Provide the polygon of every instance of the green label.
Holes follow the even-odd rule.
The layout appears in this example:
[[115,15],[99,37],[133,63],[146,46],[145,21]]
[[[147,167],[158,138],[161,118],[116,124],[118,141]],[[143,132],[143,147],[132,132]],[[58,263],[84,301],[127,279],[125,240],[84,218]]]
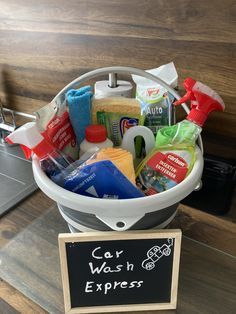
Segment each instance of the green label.
[[140,116],[133,115],[121,113],[105,112],[97,112],[97,120],[98,124],[102,124],[106,127],[107,133],[107,137],[113,142],[114,146],[120,146],[122,143],[122,139],[125,132],[125,131],[134,126],[140,124]]

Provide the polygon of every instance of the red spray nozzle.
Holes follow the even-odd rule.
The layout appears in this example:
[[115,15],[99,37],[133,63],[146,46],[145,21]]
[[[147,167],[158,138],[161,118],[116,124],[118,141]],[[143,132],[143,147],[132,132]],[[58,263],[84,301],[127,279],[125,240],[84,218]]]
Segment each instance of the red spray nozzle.
[[192,90],[194,85],[195,85],[196,81],[191,78],[186,78],[183,84],[184,87],[187,92],[182,98],[177,101],[174,102],[174,105],[179,105],[189,100],[192,101],[196,100],[195,99],[195,98],[194,94]]
[[186,78],[183,84],[187,92],[183,97],[174,103],[175,105],[179,105],[189,100],[190,100],[191,110],[187,117],[187,119],[199,125],[199,126],[203,126],[203,125],[207,118],[209,113],[213,111],[224,111],[225,107],[224,103],[220,96],[213,90],[209,87],[191,78]]

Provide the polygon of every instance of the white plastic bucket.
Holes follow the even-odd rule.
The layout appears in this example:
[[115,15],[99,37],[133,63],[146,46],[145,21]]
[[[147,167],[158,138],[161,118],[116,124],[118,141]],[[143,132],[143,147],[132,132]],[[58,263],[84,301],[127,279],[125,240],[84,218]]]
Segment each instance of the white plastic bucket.
[[[47,177],[40,167],[38,159],[34,155],[32,165],[35,180],[41,190],[49,197],[57,202],[59,210],[63,217],[67,222],[71,231],[96,230],[111,230],[122,231],[130,229],[147,229],[155,227],[162,228],[166,227],[175,216],[177,208],[179,202],[188,195],[200,184],[203,168],[202,143],[200,137],[198,143],[201,149],[196,146],[196,161],[190,174],[180,183],[176,186],[159,194],[140,198],[118,200],[104,199],[100,199],[79,195],[64,189],[57,185]],[[55,101],[58,97],[62,97],[68,89],[77,87],[80,84],[99,75],[111,73],[123,73],[134,74],[148,78],[164,86],[168,91],[174,95],[176,99],[181,99],[174,89],[158,78],[144,71],[135,68],[119,67],[110,67],[96,70],[83,75],[66,86],[54,99]],[[184,104],[184,109],[189,112],[188,107]]]

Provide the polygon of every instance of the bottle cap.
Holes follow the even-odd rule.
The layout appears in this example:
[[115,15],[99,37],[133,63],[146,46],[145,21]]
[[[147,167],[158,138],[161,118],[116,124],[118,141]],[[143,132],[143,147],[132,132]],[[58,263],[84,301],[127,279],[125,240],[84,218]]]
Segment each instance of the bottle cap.
[[93,143],[97,143],[106,141],[107,135],[106,129],[104,125],[90,125],[86,127],[85,132],[85,137],[87,141]]

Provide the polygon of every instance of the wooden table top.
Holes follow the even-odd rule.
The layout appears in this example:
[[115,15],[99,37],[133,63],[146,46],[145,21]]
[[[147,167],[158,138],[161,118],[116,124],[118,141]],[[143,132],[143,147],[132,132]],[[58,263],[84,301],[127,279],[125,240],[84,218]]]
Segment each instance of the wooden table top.
[[[3,298],[2,305],[6,312],[11,314],[13,304],[16,309],[19,305],[14,305],[18,297],[24,309],[28,309],[26,313],[63,313],[64,310],[57,238],[59,233],[68,232],[67,225],[60,215],[55,204],[40,192],[38,192],[15,209],[13,215],[19,215],[18,224],[14,225],[19,230],[14,230],[14,226],[7,225],[7,216],[2,219],[5,225],[1,224],[3,236],[1,246],[1,262],[0,275],[3,280],[0,291]],[[182,242],[178,296],[178,304],[176,313],[233,313],[236,307],[236,258],[230,255],[185,237]],[[8,293],[17,297],[14,302]],[[173,313],[173,311],[163,311],[163,313]],[[12,234],[6,232],[12,229]],[[29,308],[28,301],[32,300]],[[161,310],[155,313],[162,313]],[[13,293],[11,287],[14,287]]]

